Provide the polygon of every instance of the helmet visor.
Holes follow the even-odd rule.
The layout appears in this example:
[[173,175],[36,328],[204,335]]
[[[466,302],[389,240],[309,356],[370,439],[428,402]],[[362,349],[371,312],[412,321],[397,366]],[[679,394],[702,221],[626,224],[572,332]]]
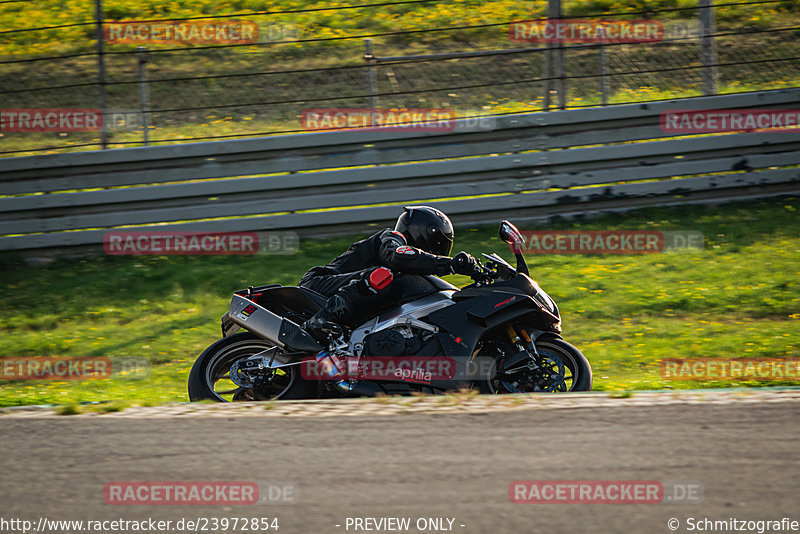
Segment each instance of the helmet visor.
[[449,256],[452,250],[453,244],[453,237],[450,235],[443,234],[439,229],[434,226],[429,226],[427,234],[428,238],[428,251],[433,254],[441,256]]

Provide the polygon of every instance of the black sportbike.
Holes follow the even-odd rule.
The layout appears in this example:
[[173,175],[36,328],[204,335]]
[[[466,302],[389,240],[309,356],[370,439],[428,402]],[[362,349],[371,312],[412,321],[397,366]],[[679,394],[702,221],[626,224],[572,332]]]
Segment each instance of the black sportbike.
[[228,311],[222,318],[222,339],[209,346],[196,360],[189,377],[188,388],[190,400],[240,401],[437,393],[476,387],[481,393],[511,393],[589,391],[593,384],[590,364],[579,350],[562,339],[560,314],[556,303],[532,280],[520,248],[523,236],[510,222],[504,220],[500,227],[500,238],[512,246],[517,262],[516,269],[496,254],[483,254],[486,263],[478,262],[470,285],[460,289],[437,277],[405,274],[397,277],[393,284],[402,283],[403,298],[375,311],[376,315],[358,327],[330,334],[327,343],[320,343],[299,326],[325,304],[327,298],[306,288],[270,285],[235,291]]

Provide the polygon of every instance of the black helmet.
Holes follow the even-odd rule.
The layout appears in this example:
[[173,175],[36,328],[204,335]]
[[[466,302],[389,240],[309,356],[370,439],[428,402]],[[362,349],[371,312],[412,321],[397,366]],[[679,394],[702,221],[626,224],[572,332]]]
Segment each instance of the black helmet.
[[395,230],[403,234],[409,245],[433,254],[443,256],[449,256],[453,246],[454,233],[451,221],[442,211],[426,206],[407,206],[398,219]]

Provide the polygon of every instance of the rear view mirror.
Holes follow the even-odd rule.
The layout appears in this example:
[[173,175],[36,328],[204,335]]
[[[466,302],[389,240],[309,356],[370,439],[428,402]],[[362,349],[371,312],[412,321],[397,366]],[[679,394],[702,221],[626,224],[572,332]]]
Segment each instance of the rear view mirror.
[[513,224],[506,220],[501,223],[499,230],[499,236],[503,241],[516,248],[525,241],[521,233]]

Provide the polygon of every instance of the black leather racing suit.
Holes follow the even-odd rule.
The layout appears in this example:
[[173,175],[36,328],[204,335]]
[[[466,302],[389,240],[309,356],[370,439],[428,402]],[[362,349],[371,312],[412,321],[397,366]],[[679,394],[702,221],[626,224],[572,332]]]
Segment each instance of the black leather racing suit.
[[447,256],[437,256],[407,245],[405,237],[399,232],[389,229],[385,229],[365,239],[352,244],[348,250],[326,265],[313,267],[300,280],[299,285],[311,289],[329,297],[333,295],[340,289],[354,280],[363,279],[366,274],[378,267],[386,267],[395,273],[395,277],[400,273],[445,275],[453,272],[450,266],[451,258]]

